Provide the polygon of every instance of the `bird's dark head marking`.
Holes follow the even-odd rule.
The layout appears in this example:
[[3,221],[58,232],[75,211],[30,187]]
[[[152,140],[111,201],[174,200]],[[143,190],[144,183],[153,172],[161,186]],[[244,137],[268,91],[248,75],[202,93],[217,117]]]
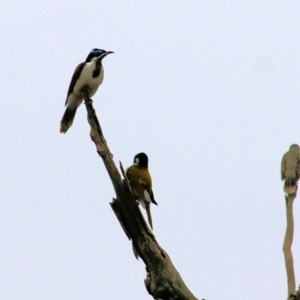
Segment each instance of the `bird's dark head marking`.
[[100,59],[101,60],[107,55],[115,52],[110,51],[106,51],[102,49],[95,48],[93,49],[92,49],[88,56],[87,55],[86,62],[91,62],[91,61]]
[[135,163],[139,166],[143,168],[148,168],[148,157],[145,153],[141,152],[141,153],[136,154],[134,158],[134,163]]

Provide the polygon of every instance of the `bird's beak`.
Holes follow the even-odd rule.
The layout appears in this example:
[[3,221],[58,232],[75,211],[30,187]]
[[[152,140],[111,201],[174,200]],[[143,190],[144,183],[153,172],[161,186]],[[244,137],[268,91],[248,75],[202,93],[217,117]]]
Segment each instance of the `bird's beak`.
[[115,53],[112,51],[106,51],[105,56],[109,54]]

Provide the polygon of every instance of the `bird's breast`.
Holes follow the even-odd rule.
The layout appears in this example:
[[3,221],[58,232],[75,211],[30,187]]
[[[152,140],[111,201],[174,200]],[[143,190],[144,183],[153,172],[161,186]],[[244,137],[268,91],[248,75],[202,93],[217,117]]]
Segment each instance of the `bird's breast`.
[[73,93],[81,97],[81,90],[84,85],[88,86],[90,90],[90,97],[93,97],[103,80],[104,74],[103,66],[101,64],[100,67],[100,72],[98,76],[97,77],[93,77],[93,73],[96,67],[95,62],[89,62],[91,63],[86,63],[76,84],[75,85]]

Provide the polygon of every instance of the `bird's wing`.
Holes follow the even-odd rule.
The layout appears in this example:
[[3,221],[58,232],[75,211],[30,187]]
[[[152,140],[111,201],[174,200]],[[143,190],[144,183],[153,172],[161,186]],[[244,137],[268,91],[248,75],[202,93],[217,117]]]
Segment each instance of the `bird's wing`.
[[147,169],[141,169],[138,167],[134,165],[133,165],[126,170],[126,175],[130,183],[133,190],[138,194],[140,198],[145,198],[144,190],[148,191],[148,199],[150,198],[150,200],[149,200],[145,199],[148,201],[152,200],[151,201],[153,204],[158,205],[154,198],[154,194],[152,188],[152,182],[150,174]]
[[85,64],[83,61],[82,63],[81,63],[77,66],[75,70],[69,86],[69,87],[66,100],[65,105],[65,107],[68,103],[68,98],[71,93],[72,92],[77,81]]
[[286,153],[285,153],[282,158],[281,163],[281,180],[284,180],[285,178],[286,163],[285,159],[286,161]]
[[297,176],[296,181],[297,182],[300,176],[300,155],[298,155],[297,160],[296,175],[297,173],[296,178]]
[[147,190],[148,193],[151,201],[153,204],[158,205],[154,198],[154,194],[152,188],[152,180],[150,174],[147,169],[147,172],[143,173],[143,175],[140,180],[140,182],[144,189]]
[[144,189],[148,191],[149,195],[151,195],[152,187],[152,182],[150,174],[148,170],[147,169],[143,169],[141,173],[140,172],[140,177],[139,181],[141,185],[142,185]]
[[135,165],[133,165],[126,170],[126,175],[130,183],[132,189],[134,193],[137,197],[139,199],[144,197],[144,191],[143,187],[140,182],[140,177],[141,177],[140,173],[140,169]]
[[288,186],[292,186],[294,185],[296,181],[298,168],[299,158],[299,153],[289,150],[285,155],[285,164],[284,173],[285,185]]

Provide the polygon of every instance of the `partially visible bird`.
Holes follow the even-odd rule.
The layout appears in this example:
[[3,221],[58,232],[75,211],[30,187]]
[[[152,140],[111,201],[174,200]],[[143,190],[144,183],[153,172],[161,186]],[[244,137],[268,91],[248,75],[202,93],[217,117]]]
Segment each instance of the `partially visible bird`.
[[83,102],[83,98],[81,94],[81,90],[86,85],[89,89],[89,94],[91,98],[96,92],[103,80],[104,72],[102,64],[102,59],[109,54],[114,53],[114,52],[95,48],[91,50],[91,51],[87,57],[85,62],[80,63],[76,68],[70,83],[65,104],[67,107],[60,123],[60,132],[65,134],[72,124],[78,107]]
[[286,152],[283,156],[281,163],[281,180],[285,180],[284,185],[284,192],[287,194],[291,194],[296,193],[297,189],[297,183],[299,179],[300,175],[300,150],[299,145],[295,144],[294,144],[290,146],[289,151]]
[[150,209],[150,203],[157,205],[157,203],[154,199],[154,195],[152,189],[152,182],[150,174],[148,170],[148,156],[144,153],[139,153],[134,156],[134,164],[126,170],[126,175],[129,181],[135,196],[146,210],[149,224],[150,224],[152,230],[153,228],[152,219]]

